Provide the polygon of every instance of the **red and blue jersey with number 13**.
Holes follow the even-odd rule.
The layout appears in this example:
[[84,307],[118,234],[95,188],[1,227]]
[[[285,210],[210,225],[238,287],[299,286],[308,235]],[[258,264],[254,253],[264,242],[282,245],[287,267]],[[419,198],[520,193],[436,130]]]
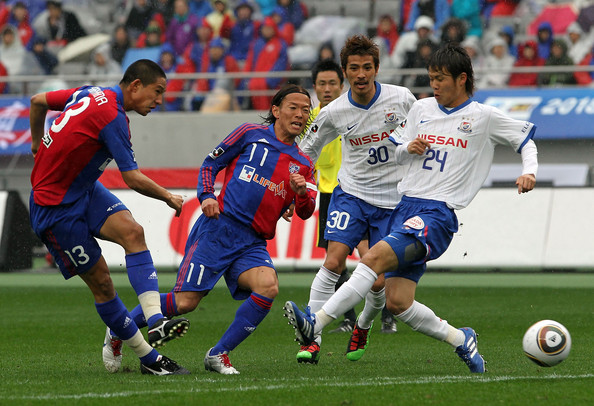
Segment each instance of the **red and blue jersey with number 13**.
[[61,90],[45,93],[49,109],[63,111],[55,120],[42,139],[31,176],[31,181],[35,203],[42,206],[47,206],[73,203],[81,197],[99,178],[108,164],[114,159],[120,171],[130,171],[138,168],[131,145],[130,136],[129,121],[123,107],[123,95],[120,87],[106,88],[94,86],[87,86],[66,90]]

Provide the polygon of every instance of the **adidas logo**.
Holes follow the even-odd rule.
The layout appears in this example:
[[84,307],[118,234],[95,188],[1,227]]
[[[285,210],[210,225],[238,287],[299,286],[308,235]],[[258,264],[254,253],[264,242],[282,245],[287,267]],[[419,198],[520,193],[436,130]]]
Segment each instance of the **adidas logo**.
[[124,322],[124,328],[127,328],[129,326],[132,321],[133,320],[129,317],[127,315],[126,318]]
[[251,332],[255,331],[256,328],[251,326],[248,326],[244,327],[244,331],[245,330],[248,332],[253,333]]
[[156,272],[157,271],[153,271],[149,277],[147,278],[150,280],[154,280],[158,279]]

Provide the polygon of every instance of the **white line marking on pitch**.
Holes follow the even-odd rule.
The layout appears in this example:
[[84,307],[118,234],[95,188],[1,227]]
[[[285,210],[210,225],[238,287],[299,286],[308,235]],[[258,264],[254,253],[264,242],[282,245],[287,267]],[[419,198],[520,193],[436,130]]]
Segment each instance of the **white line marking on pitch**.
[[[478,375],[464,376],[429,377],[413,379],[400,379],[392,377],[376,377],[357,381],[337,382],[333,379],[315,378],[301,378],[280,380],[280,382],[261,385],[237,386],[237,381],[232,382],[234,386],[226,388],[189,388],[186,393],[205,393],[242,392],[262,390],[280,390],[293,389],[297,386],[310,387],[312,381],[316,381],[316,386],[322,387],[337,386],[351,387],[356,386],[360,387],[367,386],[391,386],[434,383],[456,383],[460,382],[489,383],[507,381],[533,380],[540,381],[567,379],[581,379],[594,378],[594,374],[568,375],[553,374],[545,376],[501,376],[487,377]],[[183,392],[179,388],[174,390],[132,391],[127,391],[111,393],[87,393],[67,395],[52,394],[25,396],[10,396],[3,399],[8,400],[44,400],[108,398],[117,398],[141,395],[176,394]],[[198,383],[222,383],[215,379],[207,378],[194,380]],[[269,380],[275,382],[279,380]]]

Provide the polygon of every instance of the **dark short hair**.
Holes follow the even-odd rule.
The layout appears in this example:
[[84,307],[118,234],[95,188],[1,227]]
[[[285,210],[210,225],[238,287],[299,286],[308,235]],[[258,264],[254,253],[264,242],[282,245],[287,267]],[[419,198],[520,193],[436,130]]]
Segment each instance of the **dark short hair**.
[[474,92],[474,75],[471,60],[465,49],[459,45],[447,44],[433,53],[427,65],[427,69],[431,69],[437,71],[443,71],[445,70],[451,74],[455,80],[462,73],[466,73],[467,77],[465,86],[467,95],[472,96]]
[[340,59],[342,68],[346,71],[349,56],[354,55],[364,56],[369,55],[373,57],[374,64],[376,68],[379,68],[379,48],[377,44],[367,37],[363,35],[355,35],[348,38],[340,53]]
[[314,85],[320,72],[333,71],[337,73],[339,80],[342,85],[344,81],[344,75],[342,70],[340,66],[334,61],[330,59],[326,59],[319,62],[315,65],[312,71],[312,78]]
[[272,106],[280,106],[283,100],[290,94],[296,93],[300,93],[306,95],[311,102],[311,97],[308,91],[303,87],[299,85],[291,84],[287,84],[280,89],[273,97],[271,102],[271,106],[267,116],[263,117],[266,124],[273,124],[276,122],[276,118],[272,112]]
[[143,86],[147,86],[156,82],[160,78],[166,78],[166,75],[162,68],[156,63],[147,59],[141,59],[131,64],[126,70],[120,84],[127,85],[139,78]]

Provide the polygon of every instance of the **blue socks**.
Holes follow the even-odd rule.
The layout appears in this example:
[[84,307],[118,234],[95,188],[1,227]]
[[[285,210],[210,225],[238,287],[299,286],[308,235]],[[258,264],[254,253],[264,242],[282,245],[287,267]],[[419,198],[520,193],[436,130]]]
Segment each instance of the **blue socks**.
[[234,320],[219,341],[211,351],[209,355],[215,355],[225,352],[229,352],[234,349],[250,335],[268,314],[273,303],[273,299],[268,298],[253,292],[250,297],[241,304],[238,309]]
[[[127,310],[117,293],[115,298],[105,303],[95,303],[96,308],[99,315],[103,321],[110,329],[112,333],[122,340],[129,340],[135,335],[138,330],[138,328],[131,315]],[[156,361],[159,354],[154,348],[150,353],[140,358],[141,362],[146,365],[150,365]]]
[[125,256],[127,272],[129,280],[137,295],[138,296],[147,291],[159,291],[157,272],[155,267],[154,267],[150,251],[146,250],[136,253],[129,254]]

